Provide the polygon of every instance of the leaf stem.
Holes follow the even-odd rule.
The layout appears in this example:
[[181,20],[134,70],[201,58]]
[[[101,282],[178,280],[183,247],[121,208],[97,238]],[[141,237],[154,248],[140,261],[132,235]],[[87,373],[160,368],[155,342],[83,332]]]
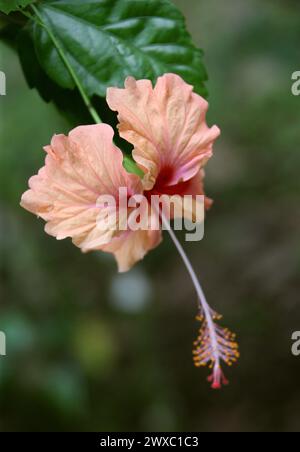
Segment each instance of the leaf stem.
[[84,88],[81,83],[75,71],[69,61],[63,49],[50,28],[46,25],[41,14],[38,9],[35,5],[29,5],[38,19],[37,23],[41,26],[43,26],[47,32],[49,36],[57,50],[62,60],[70,74],[81,95],[82,98],[90,114],[94,120],[98,124],[102,122],[96,110],[93,106],[89,97],[86,93]]

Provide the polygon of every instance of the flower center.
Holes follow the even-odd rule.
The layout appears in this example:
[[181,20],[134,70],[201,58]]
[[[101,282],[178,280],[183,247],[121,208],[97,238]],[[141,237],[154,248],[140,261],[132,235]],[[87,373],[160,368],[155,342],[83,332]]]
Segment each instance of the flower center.
[[167,166],[162,167],[159,173],[155,184],[153,188],[146,193],[147,198],[150,199],[152,195],[159,195],[166,194],[171,196],[174,195],[180,195],[182,196],[188,192],[187,190],[191,181],[181,182],[174,184],[170,185],[174,177],[175,171],[174,167],[170,165],[165,165]]

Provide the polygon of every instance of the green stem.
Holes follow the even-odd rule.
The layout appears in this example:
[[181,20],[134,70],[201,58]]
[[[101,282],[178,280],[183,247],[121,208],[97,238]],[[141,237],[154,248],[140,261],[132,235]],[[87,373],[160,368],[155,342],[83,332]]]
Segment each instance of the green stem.
[[39,25],[43,26],[47,32],[49,36],[57,50],[61,58],[69,72],[82,97],[83,100],[87,108],[95,122],[96,123],[100,123],[102,122],[97,112],[93,106],[80,81],[78,78],[76,73],[71,65],[68,60],[60,44],[51,30],[45,23],[42,16],[39,12],[37,7],[34,5],[30,5],[32,9],[39,21]]

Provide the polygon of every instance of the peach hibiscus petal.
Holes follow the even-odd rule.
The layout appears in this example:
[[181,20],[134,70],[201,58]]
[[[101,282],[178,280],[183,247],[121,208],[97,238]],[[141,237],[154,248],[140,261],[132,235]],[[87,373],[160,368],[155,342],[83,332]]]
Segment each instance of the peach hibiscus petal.
[[133,157],[141,168],[145,171],[144,186],[146,190],[152,190],[159,173],[168,173],[167,184],[171,186],[183,181],[187,181],[197,174],[211,156],[213,143],[220,134],[219,128],[215,126],[209,128],[206,123],[206,115],[209,104],[201,97],[193,92],[193,87],[184,82],[180,77],[174,74],[167,74],[158,78],[155,88],[149,80],[136,80],[130,76],[125,82],[125,89],[109,88],[107,92],[107,101],[111,109],[118,112],[119,126],[120,135],[134,145]]
[[38,175],[32,177],[29,182],[30,190],[24,193],[21,200],[21,206],[42,218],[46,221],[45,231],[59,239],[71,237],[74,243],[84,251],[97,249],[110,241],[116,232],[111,222],[105,222],[111,227],[102,227],[101,220],[110,216],[108,207],[100,205],[98,200],[101,195],[111,195],[117,198],[119,187],[127,187],[130,194],[140,193],[142,189],[140,179],[135,175],[127,173],[122,165],[123,157],[121,151],[113,145],[113,130],[109,125],[102,124],[89,126],[81,126],[70,132],[69,136],[59,135],[53,137],[51,144],[45,148],[47,155],[44,167],[39,171]]
[[[170,219],[179,218],[185,218],[188,220],[195,222],[202,222],[204,219],[205,211],[211,207],[213,201],[206,196],[204,190],[204,179],[205,173],[202,167],[195,176],[189,180],[170,187],[164,187],[164,193],[161,200],[166,200],[164,209],[165,209],[165,216]],[[170,216],[166,214],[170,203],[172,207]]]
[[204,186],[205,171],[201,168],[197,174],[191,179],[186,183],[184,184],[185,186],[182,190],[181,195],[182,193],[182,196],[188,195],[192,195],[194,199],[197,195],[204,196],[204,206],[206,210],[211,208],[213,202],[214,201],[205,195]]
[[162,234],[160,230],[139,230],[137,231],[129,231],[117,238],[115,238],[108,244],[101,248],[103,251],[114,254],[118,264],[119,272],[126,272],[135,265],[138,261],[142,260],[149,251],[157,247],[162,242]]

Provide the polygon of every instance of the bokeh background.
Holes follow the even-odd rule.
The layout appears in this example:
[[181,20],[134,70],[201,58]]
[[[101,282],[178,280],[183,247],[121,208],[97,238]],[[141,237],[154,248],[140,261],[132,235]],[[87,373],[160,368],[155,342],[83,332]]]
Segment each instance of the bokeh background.
[[0,329],[7,334],[7,357],[0,357],[0,431],[13,431],[300,431],[300,359],[291,355],[291,334],[300,328],[299,278],[300,262],[299,166],[300,162],[300,97],[291,96],[291,74],[300,68],[300,20],[298,0],[209,0],[175,0],[186,16],[189,28],[197,44],[205,49],[209,80],[210,103],[209,122],[219,124],[223,133],[215,148],[215,156],[207,167],[206,191],[216,201],[207,218],[205,238],[202,242],[185,245],[199,275],[210,303],[224,315],[224,323],[238,333],[242,356],[238,365],[227,371],[231,385],[220,392],[211,391],[206,380],[207,370],[193,368],[191,353],[192,343],[197,333],[195,294],[186,272],[169,238],[130,273],[118,276],[114,261],[108,256],[98,253],[83,255],[68,241],[58,242],[43,232],[43,223],[19,207],[19,200],[29,178],[43,164],[42,146],[48,143],[53,133],[68,132],[69,125],[53,106],[45,104],[36,93],[27,88],[17,57],[8,47],[0,46],[2,60],[0,69],[6,71],[8,96],[1,97],[0,196]]

